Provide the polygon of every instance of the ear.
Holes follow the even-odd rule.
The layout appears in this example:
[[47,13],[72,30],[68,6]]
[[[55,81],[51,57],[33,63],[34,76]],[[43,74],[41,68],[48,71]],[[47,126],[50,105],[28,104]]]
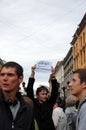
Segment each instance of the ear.
[[84,82],[82,84],[84,89],[85,87],[86,89],[86,82]]
[[20,76],[19,79],[19,83],[22,83],[23,79],[23,76]]

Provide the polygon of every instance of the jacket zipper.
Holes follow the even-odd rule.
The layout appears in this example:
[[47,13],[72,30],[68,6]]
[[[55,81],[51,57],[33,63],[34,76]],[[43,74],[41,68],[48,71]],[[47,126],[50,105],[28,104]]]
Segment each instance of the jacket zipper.
[[14,121],[12,121],[12,129],[14,129]]

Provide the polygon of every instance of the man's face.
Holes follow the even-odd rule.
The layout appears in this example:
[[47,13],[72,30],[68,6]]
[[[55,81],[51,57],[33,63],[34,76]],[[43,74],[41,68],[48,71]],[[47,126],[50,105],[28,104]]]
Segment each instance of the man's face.
[[70,90],[71,88],[71,93],[76,96],[76,97],[81,98],[83,90],[83,83],[80,82],[79,74],[78,73],[74,73],[72,77],[72,79],[70,83],[69,84]]
[[17,91],[20,83],[21,83],[23,79],[22,75],[21,77],[18,77],[16,72],[16,68],[10,67],[3,67],[0,74],[0,84],[3,92],[4,91],[9,92],[13,91]]

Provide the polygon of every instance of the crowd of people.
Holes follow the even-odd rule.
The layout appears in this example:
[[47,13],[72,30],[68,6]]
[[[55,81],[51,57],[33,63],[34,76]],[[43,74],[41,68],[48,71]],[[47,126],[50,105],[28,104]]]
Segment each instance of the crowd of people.
[[31,69],[31,74],[28,80],[28,82],[27,86],[25,90],[26,91],[26,95],[22,95],[20,91],[20,85],[23,81],[23,67],[19,64],[15,62],[11,61],[9,61],[3,65],[0,71],[0,129],[3,130],[54,130],[85,130],[86,114],[85,115],[86,103],[86,68],[82,68],[78,69],[73,72],[72,78],[68,85],[70,86],[71,92],[72,95],[66,99],[65,112],[62,103],[62,101],[60,97],[58,97],[58,90],[60,86],[55,77],[55,68],[51,67],[51,73],[49,79],[49,85],[50,89],[43,85],[41,85],[37,88],[36,92],[36,96],[34,96],[34,88],[33,90],[35,79],[35,73],[36,65],[34,65]]

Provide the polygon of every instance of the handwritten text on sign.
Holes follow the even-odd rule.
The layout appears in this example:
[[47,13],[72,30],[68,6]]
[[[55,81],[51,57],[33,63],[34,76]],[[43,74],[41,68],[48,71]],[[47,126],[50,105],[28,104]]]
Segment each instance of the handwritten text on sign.
[[39,61],[38,63],[37,61],[36,67],[36,71],[39,72],[46,72],[50,73],[51,71],[51,69],[52,63],[48,61]]

